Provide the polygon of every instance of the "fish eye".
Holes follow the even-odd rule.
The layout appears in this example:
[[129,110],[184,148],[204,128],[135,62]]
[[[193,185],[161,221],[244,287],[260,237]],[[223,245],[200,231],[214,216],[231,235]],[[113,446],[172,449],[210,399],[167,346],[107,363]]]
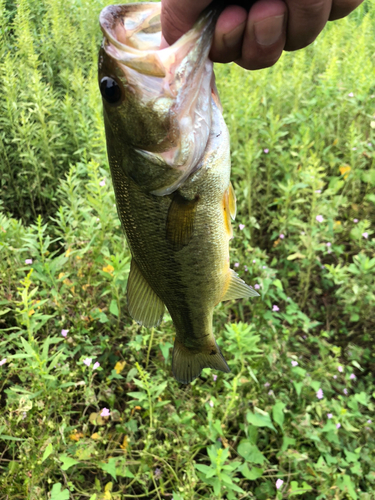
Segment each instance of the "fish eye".
[[109,77],[103,77],[100,82],[100,90],[103,98],[110,104],[117,104],[121,99],[121,90],[118,84],[113,78]]

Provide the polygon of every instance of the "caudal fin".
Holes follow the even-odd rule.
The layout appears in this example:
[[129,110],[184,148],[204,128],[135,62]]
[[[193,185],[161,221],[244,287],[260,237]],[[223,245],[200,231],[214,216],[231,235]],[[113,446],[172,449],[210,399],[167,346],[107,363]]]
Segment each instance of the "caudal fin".
[[212,349],[208,352],[200,352],[192,351],[187,348],[176,338],[174,345],[172,367],[172,371],[174,376],[177,381],[186,384],[191,382],[200,375],[203,368],[212,368],[222,371],[226,373],[231,372],[215,341]]

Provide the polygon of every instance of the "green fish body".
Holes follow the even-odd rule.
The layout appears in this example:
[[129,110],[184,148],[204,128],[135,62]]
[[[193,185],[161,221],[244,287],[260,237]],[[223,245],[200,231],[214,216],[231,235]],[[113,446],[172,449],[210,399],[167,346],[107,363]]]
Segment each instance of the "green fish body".
[[229,266],[229,241],[232,236],[230,217],[235,217],[235,197],[230,181],[229,134],[223,118],[213,76],[212,64],[208,58],[215,20],[214,12],[206,12],[191,31],[170,47],[160,50],[160,5],[153,3],[109,6],[101,12],[100,23],[105,38],[99,56],[99,84],[102,91],[108,155],[118,211],[132,255],[127,294],[129,312],[133,319],[147,327],[159,325],[166,307],[170,313],[176,329],[172,366],[174,376],[179,382],[190,383],[205,366],[228,372],[228,367],[215,341],[212,330],[213,310],[219,301],[259,295],[245,284]]

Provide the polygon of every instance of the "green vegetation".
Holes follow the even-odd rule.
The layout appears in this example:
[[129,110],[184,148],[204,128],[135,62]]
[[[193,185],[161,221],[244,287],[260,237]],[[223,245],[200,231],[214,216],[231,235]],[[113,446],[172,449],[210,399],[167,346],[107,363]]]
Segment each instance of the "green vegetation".
[[1,45],[0,50],[0,174],[2,206],[0,219],[0,499],[61,500],[150,499],[283,499],[371,500],[375,498],[374,356],[375,328],[375,193],[375,2],[369,0],[346,19],[329,25],[322,36],[306,50],[285,54],[274,68],[248,73],[233,65],[217,66],[216,74],[232,142],[232,179],[239,201],[231,253],[232,265],[249,284],[257,285],[262,297],[218,305],[214,320],[215,335],[232,371],[228,375],[207,370],[189,386],[180,385],[170,376],[173,325],[168,315],[158,329],[142,329],[128,317],[125,295],[130,256],[118,221],[106,157],[100,99],[96,79],[96,59],[100,38],[97,17],[106,0],[2,0],[0,11]]

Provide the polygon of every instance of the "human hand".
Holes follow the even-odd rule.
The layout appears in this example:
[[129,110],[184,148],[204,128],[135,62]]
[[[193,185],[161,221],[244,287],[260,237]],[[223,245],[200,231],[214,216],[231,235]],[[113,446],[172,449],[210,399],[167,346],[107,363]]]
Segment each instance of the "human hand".
[[[346,16],[358,6],[364,0],[259,0],[255,1],[247,0],[233,0],[241,5],[231,4],[224,8],[217,21],[210,56],[213,61],[224,63],[234,61],[245,69],[252,70],[259,69],[271,66],[278,60],[283,50],[291,51],[303,48],[312,43],[324,27],[328,20],[336,20]],[[212,0],[162,0],[161,22],[163,36],[168,44],[172,44],[183,34],[191,28],[203,10],[210,4]]]

